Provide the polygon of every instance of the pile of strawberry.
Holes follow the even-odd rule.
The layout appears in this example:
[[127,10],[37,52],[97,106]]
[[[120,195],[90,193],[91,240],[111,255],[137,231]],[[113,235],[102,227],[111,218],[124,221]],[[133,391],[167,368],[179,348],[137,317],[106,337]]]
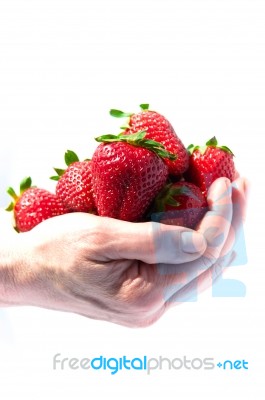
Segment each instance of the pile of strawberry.
[[171,224],[195,228],[207,210],[207,192],[213,181],[220,177],[226,177],[233,181],[235,174],[235,167],[231,150],[225,146],[218,146],[215,136],[202,147],[190,145],[187,149],[175,132],[169,121],[157,112],[149,110],[149,104],[142,104],[140,112],[132,114],[113,109],[109,112],[114,117],[127,119],[119,135],[108,134],[95,138],[99,143],[91,159],[80,161],[74,152],[68,150],[65,154],[66,169],[55,168],[56,176],[51,177],[56,183],[55,193],[36,187],[32,187],[31,177],[21,181],[19,196],[11,187],[7,190],[13,199],[7,210],[13,210],[16,230],[20,232],[28,231],[45,219],[71,212],[82,212],[134,222],[151,220]]

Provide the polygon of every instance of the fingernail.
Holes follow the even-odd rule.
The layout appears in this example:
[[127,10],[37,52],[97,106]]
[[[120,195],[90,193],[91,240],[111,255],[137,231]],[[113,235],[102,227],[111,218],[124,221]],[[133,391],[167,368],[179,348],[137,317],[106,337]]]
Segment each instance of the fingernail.
[[181,244],[182,250],[186,253],[196,253],[204,251],[206,248],[206,241],[203,235],[202,235],[198,233],[186,231],[181,233]]

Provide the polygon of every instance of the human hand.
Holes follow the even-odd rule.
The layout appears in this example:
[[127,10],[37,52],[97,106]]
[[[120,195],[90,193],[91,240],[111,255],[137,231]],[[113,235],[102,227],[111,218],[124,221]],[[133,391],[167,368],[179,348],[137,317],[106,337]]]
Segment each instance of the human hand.
[[29,232],[17,234],[12,227],[9,215],[3,212],[1,225],[2,230],[0,251],[5,263],[0,270],[0,281],[6,283],[0,292],[0,303],[6,305],[11,304],[31,305],[78,313],[91,318],[107,320],[122,324],[137,324],[143,315],[142,308],[146,308],[144,296],[152,296],[156,263],[165,262],[172,264],[189,262],[201,256],[206,248],[206,241],[202,235],[186,228],[162,226],[158,230],[159,224],[145,223],[138,224],[81,213],[72,213],[44,221]]
[[[231,230],[232,210],[232,201],[225,185],[227,179],[221,179],[213,185],[209,196],[210,210],[202,222],[198,233],[185,228],[153,223],[143,223],[137,224],[80,213],[75,213],[49,219],[27,233],[11,235],[9,250],[17,261],[14,273],[14,285],[6,292],[8,304],[31,305],[76,313],[95,319],[100,319],[119,324],[134,327],[150,325],[158,319],[183,290],[187,291],[187,282],[183,283],[183,270],[188,266],[190,283],[203,269],[209,272],[218,259]],[[213,246],[213,239],[208,230],[216,225],[223,234],[223,241],[217,246]],[[181,235],[182,232],[190,232],[191,236]],[[180,246],[183,239],[185,252]],[[203,235],[207,236],[208,248]]]
[[[199,293],[212,286],[215,281],[219,279],[228,267],[242,261],[242,255],[244,263],[245,248],[238,248],[238,238],[242,237],[243,222],[245,221],[247,199],[249,184],[244,178],[240,178],[237,174],[237,179],[225,189],[224,185],[225,181],[222,177],[211,186],[208,197],[209,211],[201,222],[198,231],[202,233],[207,240],[207,248],[202,257],[197,260],[186,264],[173,270],[166,265],[160,265],[160,274],[172,277],[171,282],[164,293],[165,303],[166,309],[187,301],[196,301]],[[244,242],[239,242],[239,244],[244,246]]]

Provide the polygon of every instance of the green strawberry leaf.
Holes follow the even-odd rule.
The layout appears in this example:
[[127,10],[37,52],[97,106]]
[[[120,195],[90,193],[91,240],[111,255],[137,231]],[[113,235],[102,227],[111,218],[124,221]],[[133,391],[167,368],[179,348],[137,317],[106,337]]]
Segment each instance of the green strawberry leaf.
[[196,146],[192,144],[190,144],[187,148],[188,153],[191,155],[195,150],[199,150],[200,148],[200,146]]
[[12,197],[13,201],[6,207],[6,211],[11,211],[13,210],[16,203],[19,198],[23,193],[23,192],[32,187],[35,187],[33,186],[32,185],[32,181],[31,177],[25,177],[20,183],[20,193],[18,196],[12,187],[8,187],[6,191]]
[[59,177],[63,175],[65,171],[65,169],[54,168],[54,169],[58,176]]
[[140,131],[129,135],[123,135],[119,136],[121,139],[129,143],[136,143],[143,140],[145,138],[146,132],[144,131]]
[[165,203],[168,205],[170,205],[174,207],[177,207],[181,204],[172,197],[170,196],[166,199]]
[[94,139],[98,142],[105,142],[109,143],[114,142],[124,142],[136,146],[145,148],[155,153],[162,158],[167,158],[171,160],[177,160],[177,155],[167,151],[162,143],[154,141],[149,139],[145,139],[146,131],[140,131],[130,135],[121,135],[123,134],[115,135],[109,134],[103,135]]
[[215,136],[208,140],[204,146],[195,146],[192,144],[190,144],[187,148],[188,153],[191,155],[195,150],[199,150],[201,154],[204,154],[208,147],[215,147],[224,151],[234,156],[233,152],[226,146],[218,146],[218,142],[216,137]]
[[193,152],[194,150],[194,148],[195,146],[192,144],[191,144],[186,148],[188,149],[186,149],[190,156]]
[[140,108],[144,111],[144,110],[148,110],[149,108],[149,104],[140,104]]
[[221,149],[226,152],[232,154],[230,155],[234,156],[234,153],[226,146],[220,146],[220,150]]
[[216,137],[215,136],[213,137],[209,140],[206,142],[206,146],[211,146],[216,147],[218,144]]
[[130,144],[136,143],[142,140],[145,136],[146,132],[142,131],[136,133],[128,135],[123,135],[123,132],[118,135],[108,134],[100,136],[94,139],[98,142],[109,142],[107,143],[116,142],[123,142],[132,143]]
[[172,183],[170,183],[164,186],[164,187],[156,197],[154,203],[155,208],[155,212],[164,212],[166,208],[166,205],[170,205],[174,207],[177,207],[181,204],[176,200],[175,200],[173,196],[178,194],[175,189]]
[[55,176],[51,176],[50,179],[56,181],[58,181],[60,178],[61,177],[57,175]]
[[63,175],[66,170],[64,169],[57,168],[53,168],[54,170],[57,174],[58,175],[51,176],[50,179],[56,181],[58,181],[62,175]]
[[187,197],[190,193],[191,192],[187,187],[183,186],[179,187],[175,187],[172,185],[169,190],[170,195],[173,196],[186,195]]
[[16,193],[12,187],[8,187],[10,188],[7,188],[7,192],[15,201],[19,198],[18,197]]
[[72,163],[80,161],[79,160],[79,159],[77,155],[74,151],[68,150],[67,150],[65,154],[65,162],[67,166],[71,165]]
[[107,135],[103,135],[96,138],[94,139],[98,142],[105,142],[109,143],[113,142],[117,142],[121,141],[120,137],[119,135],[109,134],[105,134]]
[[126,113],[122,111],[115,109],[111,109],[109,112],[111,116],[118,118],[121,118],[130,117],[134,114],[130,113]]
[[218,142],[215,136],[212,138],[207,142],[206,141],[206,146],[208,146],[217,147],[217,148],[222,150],[232,155],[233,157],[234,155],[230,148],[226,146],[218,146]]
[[23,179],[20,184],[20,194],[22,194],[26,189],[30,188],[32,184],[32,180],[31,177],[27,177]]
[[146,145],[151,147],[152,146],[158,147],[162,149],[164,149],[164,145],[162,143],[155,141],[151,139],[144,139],[144,142]]
[[171,153],[166,150],[165,150],[158,148],[154,147],[150,148],[148,147],[146,148],[154,152],[159,156],[162,158],[166,158],[172,161],[174,161],[176,160],[178,156],[175,154]]
[[5,209],[5,211],[10,211],[8,212],[13,211],[14,207],[14,203],[12,201]]

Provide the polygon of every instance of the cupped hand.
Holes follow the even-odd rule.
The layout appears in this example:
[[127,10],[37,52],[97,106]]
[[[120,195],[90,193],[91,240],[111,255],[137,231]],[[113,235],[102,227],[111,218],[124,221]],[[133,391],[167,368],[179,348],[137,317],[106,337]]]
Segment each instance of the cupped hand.
[[[176,266],[174,270],[166,265],[160,265],[159,268],[161,275],[165,275],[169,279],[170,283],[164,293],[165,303],[166,310],[168,308],[187,301],[197,301],[199,293],[213,286],[215,283],[231,265],[235,265],[243,259],[242,255],[245,255],[245,244],[242,240],[242,230],[245,219],[248,189],[249,185],[246,179],[238,177],[235,181],[231,183],[223,177],[214,182],[210,188],[208,198],[209,210],[201,222],[198,228],[198,232],[201,232],[207,240],[207,249],[201,257],[193,262],[187,263],[180,268]],[[241,239],[240,246],[237,244]]]
[[[233,253],[233,237],[241,210],[233,214],[233,201],[240,201],[240,210],[245,207],[244,180],[240,178],[231,185],[227,179],[221,178],[212,185],[208,198],[209,209],[196,232],[189,229],[150,222],[142,223],[133,223],[81,213],[74,213],[52,218],[40,224],[28,233],[16,234],[6,225],[6,231],[2,238],[2,244],[16,265],[12,268],[12,284],[6,292],[6,304],[30,305],[80,314],[90,318],[103,320],[131,327],[141,327],[150,325],[160,318],[169,307],[188,298],[194,291],[200,280],[200,286],[207,286],[221,268],[231,261],[230,257]],[[225,258],[223,252],[230,255]]]

